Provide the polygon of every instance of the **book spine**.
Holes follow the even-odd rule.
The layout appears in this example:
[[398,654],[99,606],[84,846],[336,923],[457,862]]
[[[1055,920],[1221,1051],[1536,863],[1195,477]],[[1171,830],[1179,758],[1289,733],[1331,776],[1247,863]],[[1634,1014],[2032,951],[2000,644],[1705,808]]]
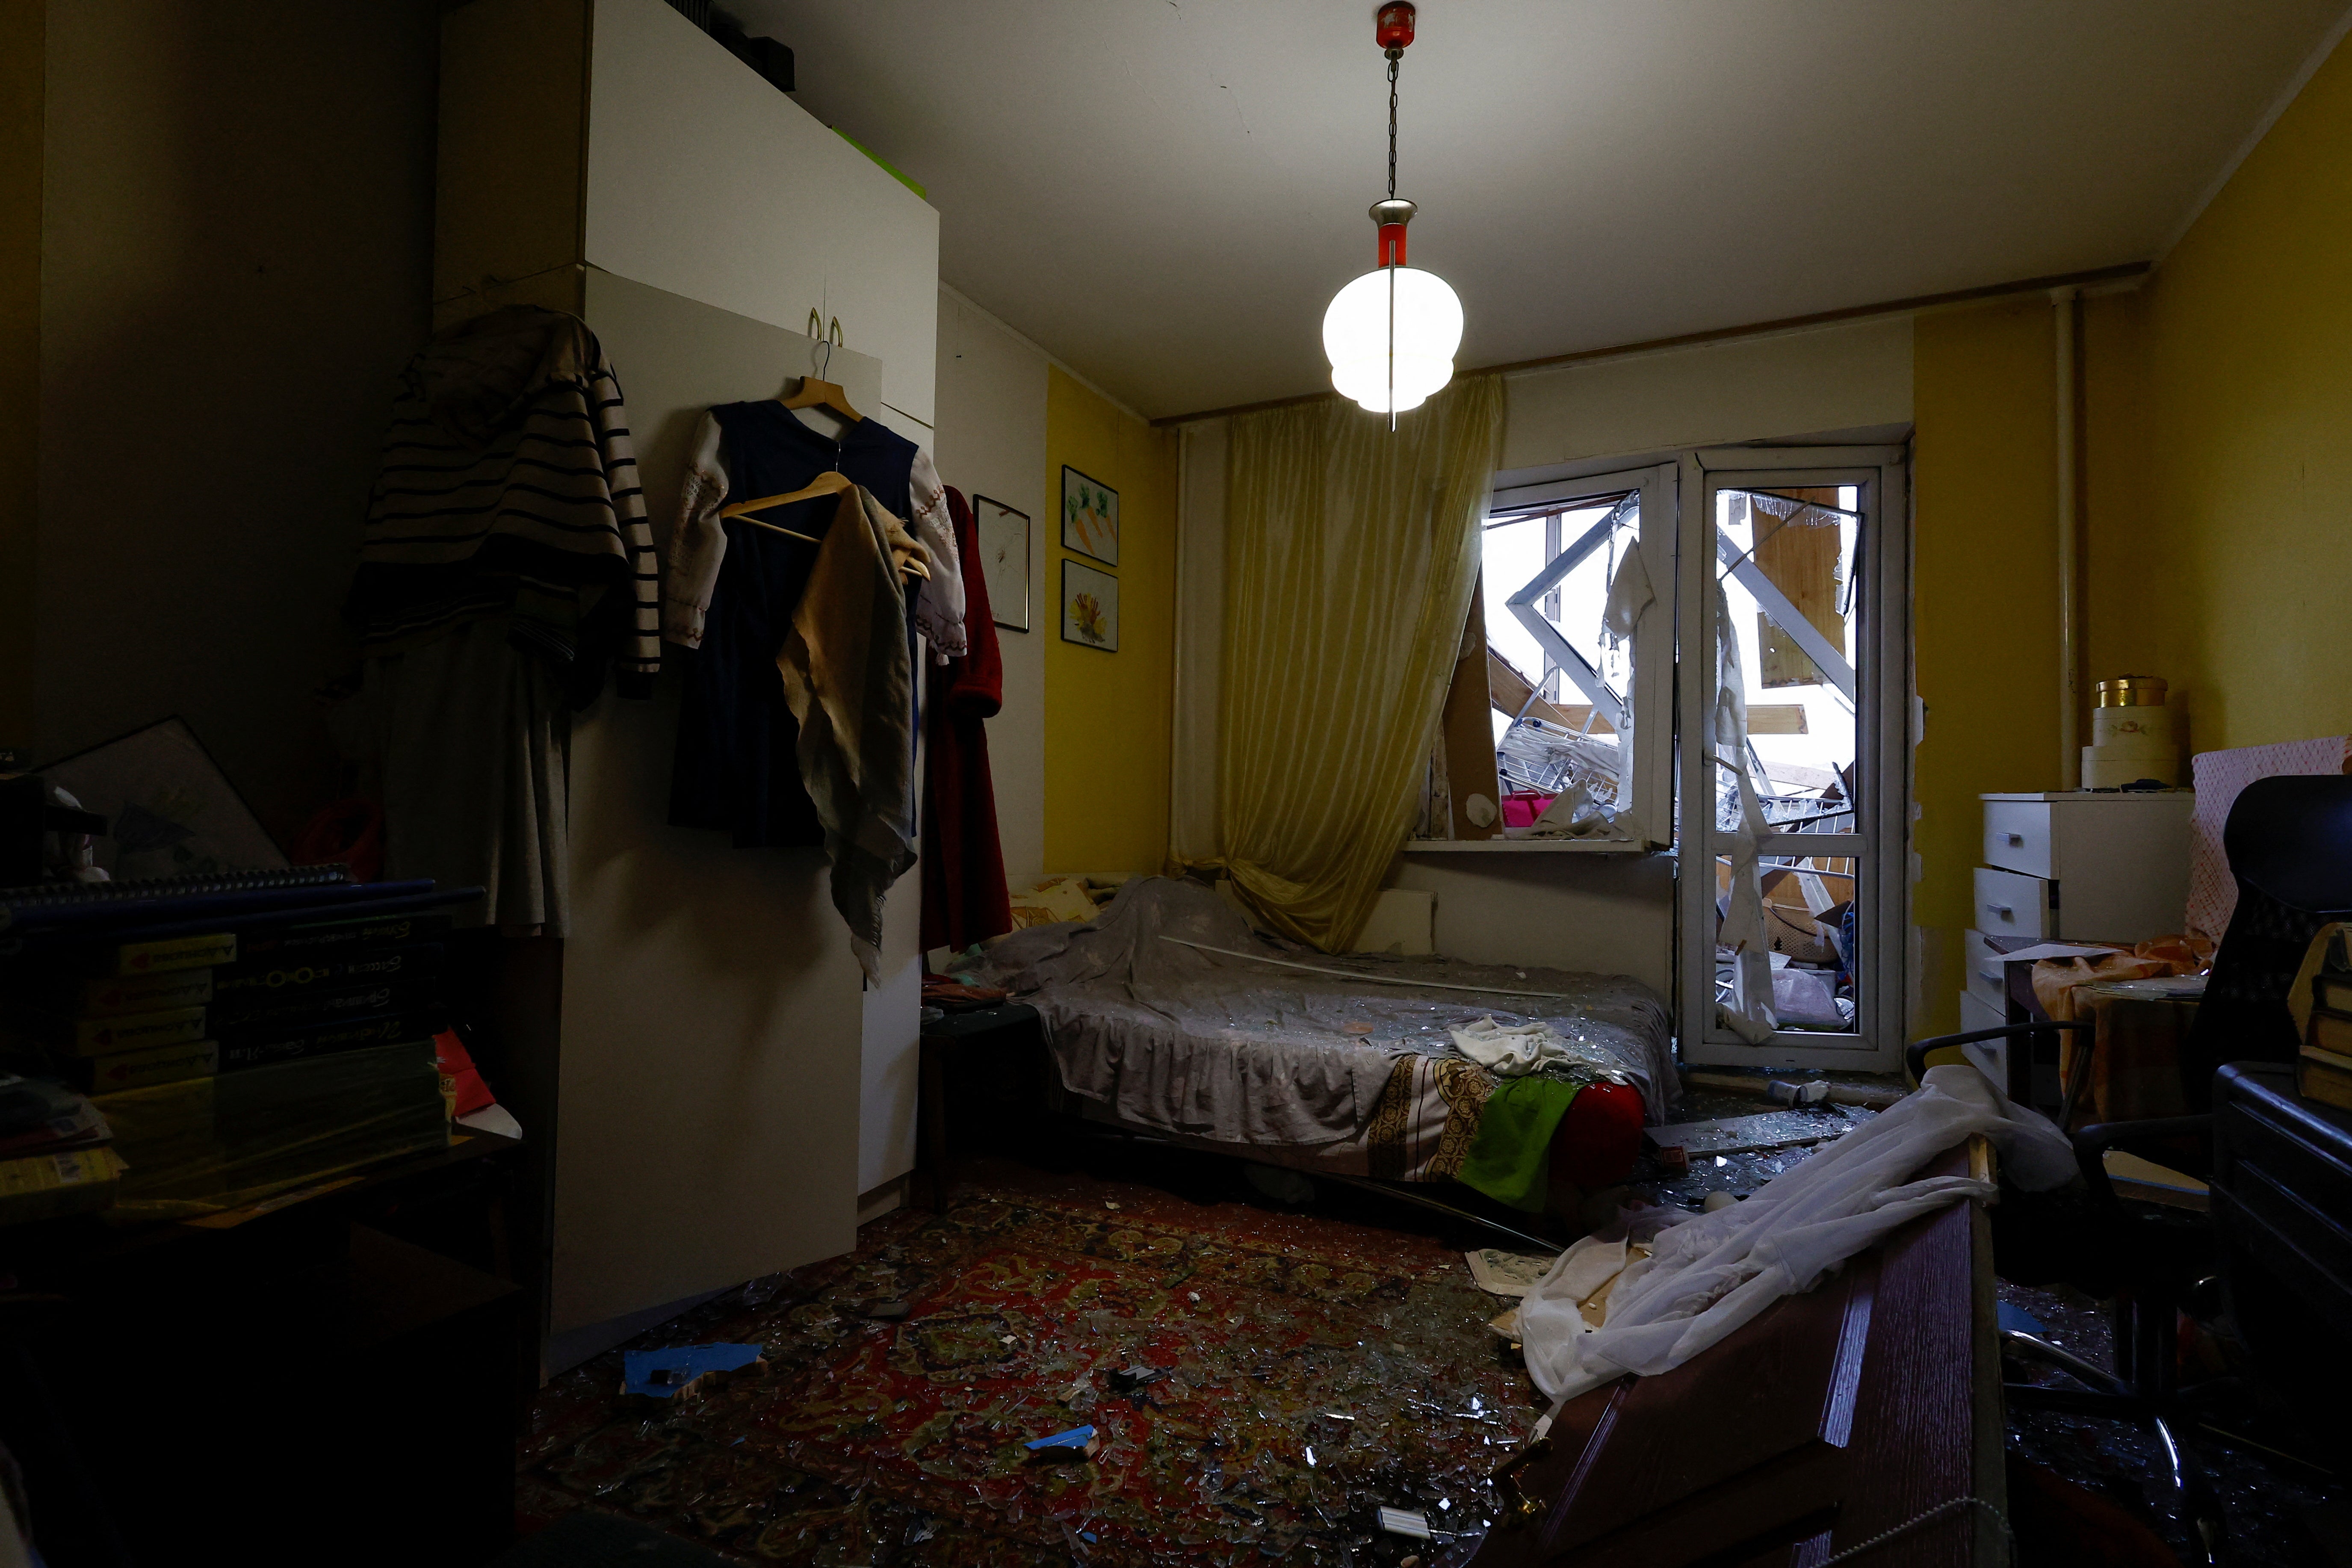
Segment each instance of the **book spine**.
[[67,1010],[80,1018],[112,1017],[206,1004],[214,998],[215,971],[199,968],[119,980],[112,978],[79,982],[67,990]]
[[171,897],[144,898],[13,912],[0,906],[0,931],[50,934],[75,932],[92,934],[161,921],[205,920],[220,925],[287,909],[353,905],[432,892],[434,884],[427,879],[404,882],[258,889],[244,891]]
[[[484,889],[469,887],[331,904],[317,901],[268,912],[268,918],[238,922],[236,932],[250,942],[310,926],[340,925],[356,921],[381,921],[479,900]],[[218,938],[226,923],[218,918],[194,919],[166,915],[145,916],[146,924],[104,932],[105,940],[128,945],[156,943],[184,938]],[[29,955],[87,947],[90,932],[35,930],[9,932],[0,939],[0,952]],[[368,884],[371,891],[415,884]]]
[[236,962],[238,940],[233,931],[214,931],[152,941],[125,942],[113,949],[109,968],[117,978],[196,969],[208,969]]
[[70,1064],[68,1081],[86,1094],[105,1094],[208,1076],[218,1070],[220,1048],[215,1042],[207,1040],[155,1049],[132,1051],[92,1058],[80,1058]]
[[222,1045],[219,1070],[226,1073],[316,1057],[422,1039],[428,1043],[432,1030],[429,1020],[412,1015],[399,1015],[327,1028],[248,1037]]
[[215,1037],[230,1043],[250,1036],[325,1025],[419,1007],[430,999],[420,984],[389,983],[339,989],[300,992],[287,996],[265,993],[234,997],[214,1005],[211,1014]]
[[87,883],[34,884],[0,889],[0,910],[21,914],[46,910],[130,901],[294,888],[311,888],[351,883],[348,866],[335,864]]
[[2297,1066],[2298,1090],[2302,1097],[2340,1109],[2352,1110],[2352,1074],[2312,1059],[2306,1056],[2299,1060]]
[[188,1043],[205,1038],[206,1008],[200,1005],[128,1016],[79,1021],[72,1025],[72,1047],[79,1056],[92,1057],[123,1051]]
[[444,949],[434,942],[355,952],[347,956],[320,955],[242,964],[214,976],[214,994],[223,1002],[259,994],[294,994],[338,986],[396,981],[418,981],[439,971]]
[[2315,1046],[2307,1045],[2299,1051],[2299,1059],[2309,1061],[2332,1069],[2352,1074],[2352,1055],[2347,1055]]

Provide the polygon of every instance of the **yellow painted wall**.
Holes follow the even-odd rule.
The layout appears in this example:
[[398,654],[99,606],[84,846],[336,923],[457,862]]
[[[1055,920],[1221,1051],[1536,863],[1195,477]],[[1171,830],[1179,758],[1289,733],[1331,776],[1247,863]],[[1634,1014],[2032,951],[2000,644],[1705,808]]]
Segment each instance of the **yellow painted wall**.
[[2185,700],[2196,751],[2352,731],[2352,51],[2342,48],[2318,71],[2161,267],[2122,319],[2108,401],[2095,401],[2094,418],[2121,431],[2117,505],[2094,510],[2090,542],[2096,570],[2090,635],[2094,676],[2128,670],[2167,676]]
[[1910,1019],[1913,1036],[1958,1028],[1961,934],[1972,922],[1972,869],[1980,858],[1980,792],[2051,789],[2059,785],[2053,310],[2036,299],[1918,318],[1914,339],[1915,473],[1914,641],[1916,689],[1927,710],[1923,740],[1915,752],[1916,846],[1924,874],[1914,889],[1913,921],[1922,931],[1914,993],[1925,1013]]
[[[1045,592],[1034,625],[1045,639],[1044,868],[1049,872],[1159,871],[1168,853],[1174,632],[1176,447],[1173,432],[1154,431],[1055,367],[1050,370],[1047,389],[1045,510],[1038,520],[1037,539],[1045,561]],[[1117,490],[1120,504],[1120,561],[1111,571],[1120,583],[1120,647],[1112,653],[1061,639],[1061,562],[1078,557],[1060,545],[1059,509],[1065,464]]]

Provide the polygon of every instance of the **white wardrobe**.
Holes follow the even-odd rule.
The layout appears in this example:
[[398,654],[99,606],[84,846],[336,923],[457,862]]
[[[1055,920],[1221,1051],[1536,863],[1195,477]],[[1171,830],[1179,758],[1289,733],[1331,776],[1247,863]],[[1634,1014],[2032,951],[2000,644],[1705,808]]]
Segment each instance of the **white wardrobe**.
[[[681,680],[671,667],[648,704],[604,699],[576,719],[571,763],[572,930],[564,944],[552,1068],[554,1154],[549,1329],[559,1337],[851,1248],[860,1195],[884,1190],[913,1166],[919,876],[910,871],[889,898],[883,986],[868,991],[829,900],[821,850],[734,849],[726,836],[665,826]],[[747,68],[662,0],[470,0],[444,16],[436,284],[437,322],[524,300],[581,313],[603,342],[623,384],[656,542],[666,548],[694,421],[710,404],[772,396],[820,366],[864,412],[928,447],[934,403],[938,215],[910,190]],[[812,335],[838,322],[842,347],[822,350]]]

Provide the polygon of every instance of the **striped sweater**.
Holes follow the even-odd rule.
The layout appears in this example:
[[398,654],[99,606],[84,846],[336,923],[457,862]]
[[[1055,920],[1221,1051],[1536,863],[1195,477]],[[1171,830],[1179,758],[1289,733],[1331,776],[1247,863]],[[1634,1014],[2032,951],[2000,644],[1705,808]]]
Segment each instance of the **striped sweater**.
[[365,529],[350,607],[370,656],[402,652],[464,622],[508,616],[509,640],[547,658],[577,704],[593,698],[609,662],[619,695],[646,697],[658,664],[660,604],[656,566],[620,387],[596,338],[575,316],[520,305],[493,312],[441,333],[404,371]]

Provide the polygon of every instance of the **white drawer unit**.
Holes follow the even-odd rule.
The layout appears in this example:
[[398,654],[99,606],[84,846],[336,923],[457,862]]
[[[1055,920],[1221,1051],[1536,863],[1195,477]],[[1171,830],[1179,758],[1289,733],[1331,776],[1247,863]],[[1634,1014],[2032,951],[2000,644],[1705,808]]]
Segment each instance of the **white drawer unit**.
[[[2000,1039],[1969,1044],[1959,1048],[1996,1085],[2006,1087],[2008,1083],[2008,1052],[2012,1042]],[[1972,989],[1959,993],[1961,1032],[1969,1032],[2003,1026],[2008,1021],[2004,1008],[1986,1001]]]
[[2061,933],[2052,881],[2018,872],[1979,868],[1973,872],[1976,929],[1993,935],[2050,938]]
[[1964,954],[1967,993],[2005,1012],[2008,1005],[2004,958],[1991,944],[1985,931],[1971,930],[1964,934]]
[[[2195,794],[2187,790],[2155,792],[2086,792],[1984,795],[1984,858],[1990,867],[2049,882],[2048,920],[2041,934],[2072,941],[2133,942],[2176,932],[2184,925],[2188,887],[2189,826]],[[1983,924],[1983,873],[1979,873],[1978,919],[1983,929],[2002,933],[2007,927]]]

